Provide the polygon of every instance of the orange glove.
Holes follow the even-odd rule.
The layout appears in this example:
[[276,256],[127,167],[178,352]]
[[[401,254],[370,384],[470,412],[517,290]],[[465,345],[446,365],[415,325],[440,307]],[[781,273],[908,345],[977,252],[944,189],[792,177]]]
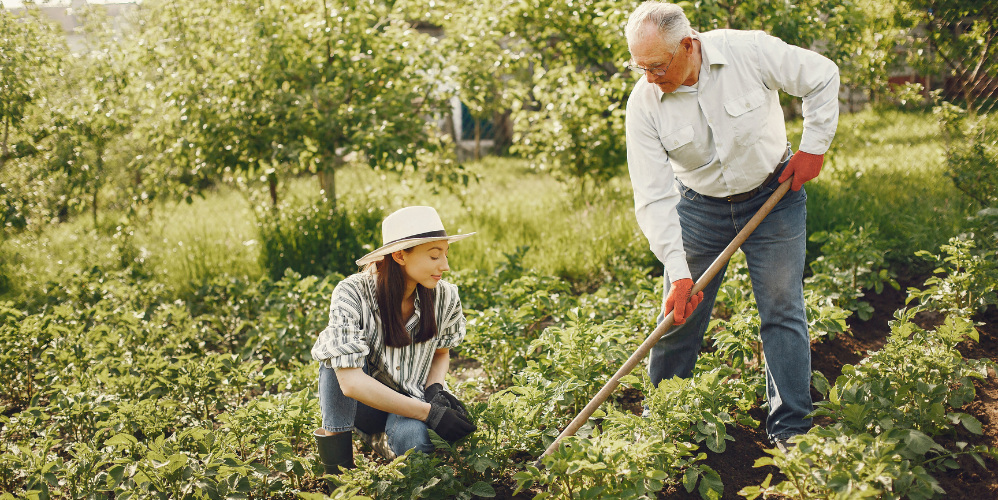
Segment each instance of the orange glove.
[[818,176],[823,162],[823,155],[815,155],[801,151],[797,151],[792,157],[778,180],[779,183],[784,183],[792,174],[794,177],[790,188],[794,191],[799,191],[804,183]]
[[703,299],[703,291],[699,292],[695,295],[691,297],[691,291],[694,285],[693,279],[686,278],[672,282],[670,290],[665,303],[665,314],[667,315],[675,309],[674,320],[675,325],[682,325],[692,313],[697,306]]

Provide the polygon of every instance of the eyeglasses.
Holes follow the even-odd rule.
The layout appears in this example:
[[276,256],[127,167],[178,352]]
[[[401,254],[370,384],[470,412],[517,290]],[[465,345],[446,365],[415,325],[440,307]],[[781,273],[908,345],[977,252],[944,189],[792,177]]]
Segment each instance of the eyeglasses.
[[664,70],[657,68],[645,68],[637,65],[632,61],[627,63],[627,67],[631,70],[643,75],[649,72],[656,76],[665,76],[672,63],[675,59],[675,56],[682,44],[682,39],[672,54],[670,61]]

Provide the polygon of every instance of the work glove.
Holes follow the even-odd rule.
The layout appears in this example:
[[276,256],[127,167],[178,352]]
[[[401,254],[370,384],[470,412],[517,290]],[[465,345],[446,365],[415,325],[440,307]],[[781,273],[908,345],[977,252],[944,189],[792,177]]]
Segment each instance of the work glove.
[[454,442],[467,436],[478,429],[466,416],[447,406],[449,401],[442,395],[438,393],[430,402],[431,406],[428,416],[425,422],[428,428],[436,432],[440,437],[449,442]]
[[802,151],[798,151],[792,156],[783,172],[777,181],[782,184],[793,174],[793,180],[791,186],[792,191],[799,191],[804,183],[818,176],[823,162],[823,155],[816,155],[808,153]]
[[443,386],[439,383],[434,383],[424,389],[424,399],[427,401],[432,401],[438,394],[443,395],[447,402],[447,406],[452,409],[463,415],[467,415],[467,411],[464,405],[451,393],[443,389]]
[[665,315],[671,312],[675,309],[674,320],[674,325],[679,325],[684,324],[686,320],[692,313],[697,306],[703,299],[703,291],[699,292],[695,295],[691,296],[691,291],[694,285],[693,280],[688,278],[677,280],[672,282],[670,290],[665,303]]

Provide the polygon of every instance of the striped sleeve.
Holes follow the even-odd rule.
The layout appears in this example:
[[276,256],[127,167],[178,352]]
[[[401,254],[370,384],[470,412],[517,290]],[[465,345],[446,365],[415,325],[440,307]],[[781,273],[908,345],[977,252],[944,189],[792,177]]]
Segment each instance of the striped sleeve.
[[367,333],[362,324],[365,308],[362,285],[358,280],[348,278],[340,282],[333,291],[327,327],[321,332],[311,351],[312,358],[318,361],[328,368],[363,368],[365,358],[370,351],[367,340]]
[[466,319],[463,312],[457,286],[447,282],[442,294],[438,312],[438,328],[437,349],[457,347],[463,340],[466,333]]

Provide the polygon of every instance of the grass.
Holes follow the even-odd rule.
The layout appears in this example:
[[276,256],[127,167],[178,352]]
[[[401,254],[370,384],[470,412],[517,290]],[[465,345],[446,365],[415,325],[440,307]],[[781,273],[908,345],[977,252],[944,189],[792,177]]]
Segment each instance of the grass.
[[[619,259],[659,268],[635,222],[630,182],[625,176],[598,187],[584,200],[577,199],[575,187],[528,168],[524,162],[507,158],[490,158],[467,167],[482,177],[466,187],[426,184],[417,172],[401,177],[352,164],[337,173],[338,202],[360,208],[379,208],[387,212],[408,205],[436,206],[449,233],[478,232],[475,236],[454,245],[451,252],[452,269],[490,269],[522,246],[530,246],[522,264],[546,274],[564,276],[583,288],[612,276],[613,263]],[[935,119],[927,112],[867,111],[840,117],[838,133],[820,176],[808,184],[808,232],[839,229],[851,225],[878,226],[888,259],[901,266],[916,263],[914,252],[921,249],[933,250],[959,231],[975,207],[945,175],[944,148]],[[43,293],[47,282],[62,282],[66,275],[95,264],[111,268],[136,259],[179,292],[223,273],[259,277],[257,233],[254,205],[269,204],[265,196],[222,187],[191,203],[160,204],[150,219],[120,230],[111,222],[95,232],[87,216],[50,227],[38,236],[26,233],[8,239],[0,250],[8,280],[6,298],[27,290]],[[285,179],[278,188],[281,198],[319,199],[319,184],[313,177]],[[801,122],[787,123],[792,143],[799,144]],[[108,212],[102,215],[105,221],[114,221],[121,215]],[[808,247],[812,258],[817,255],[818,244]]]
[[[888,260],[897,264],[919,266],[920,262],[913,256],[917,250],[935,250],[949,238],[959,233],[964,226],[966,217],[973,212],[974,204],[960,192],[945,174],[945,151],[938,124],[931,113],[922,111],[871,110],[859,113],[841,116],[833,147],[826,156],[826,162],[819,177],[806,185],[808,192],[808,232],[841,229],[850,225],[878,227]],[[796,145],[799,141],[801,126],[799,121],[788,125],[791,141]],[[810,256],[816,256],[817,244],[809,245]]]

